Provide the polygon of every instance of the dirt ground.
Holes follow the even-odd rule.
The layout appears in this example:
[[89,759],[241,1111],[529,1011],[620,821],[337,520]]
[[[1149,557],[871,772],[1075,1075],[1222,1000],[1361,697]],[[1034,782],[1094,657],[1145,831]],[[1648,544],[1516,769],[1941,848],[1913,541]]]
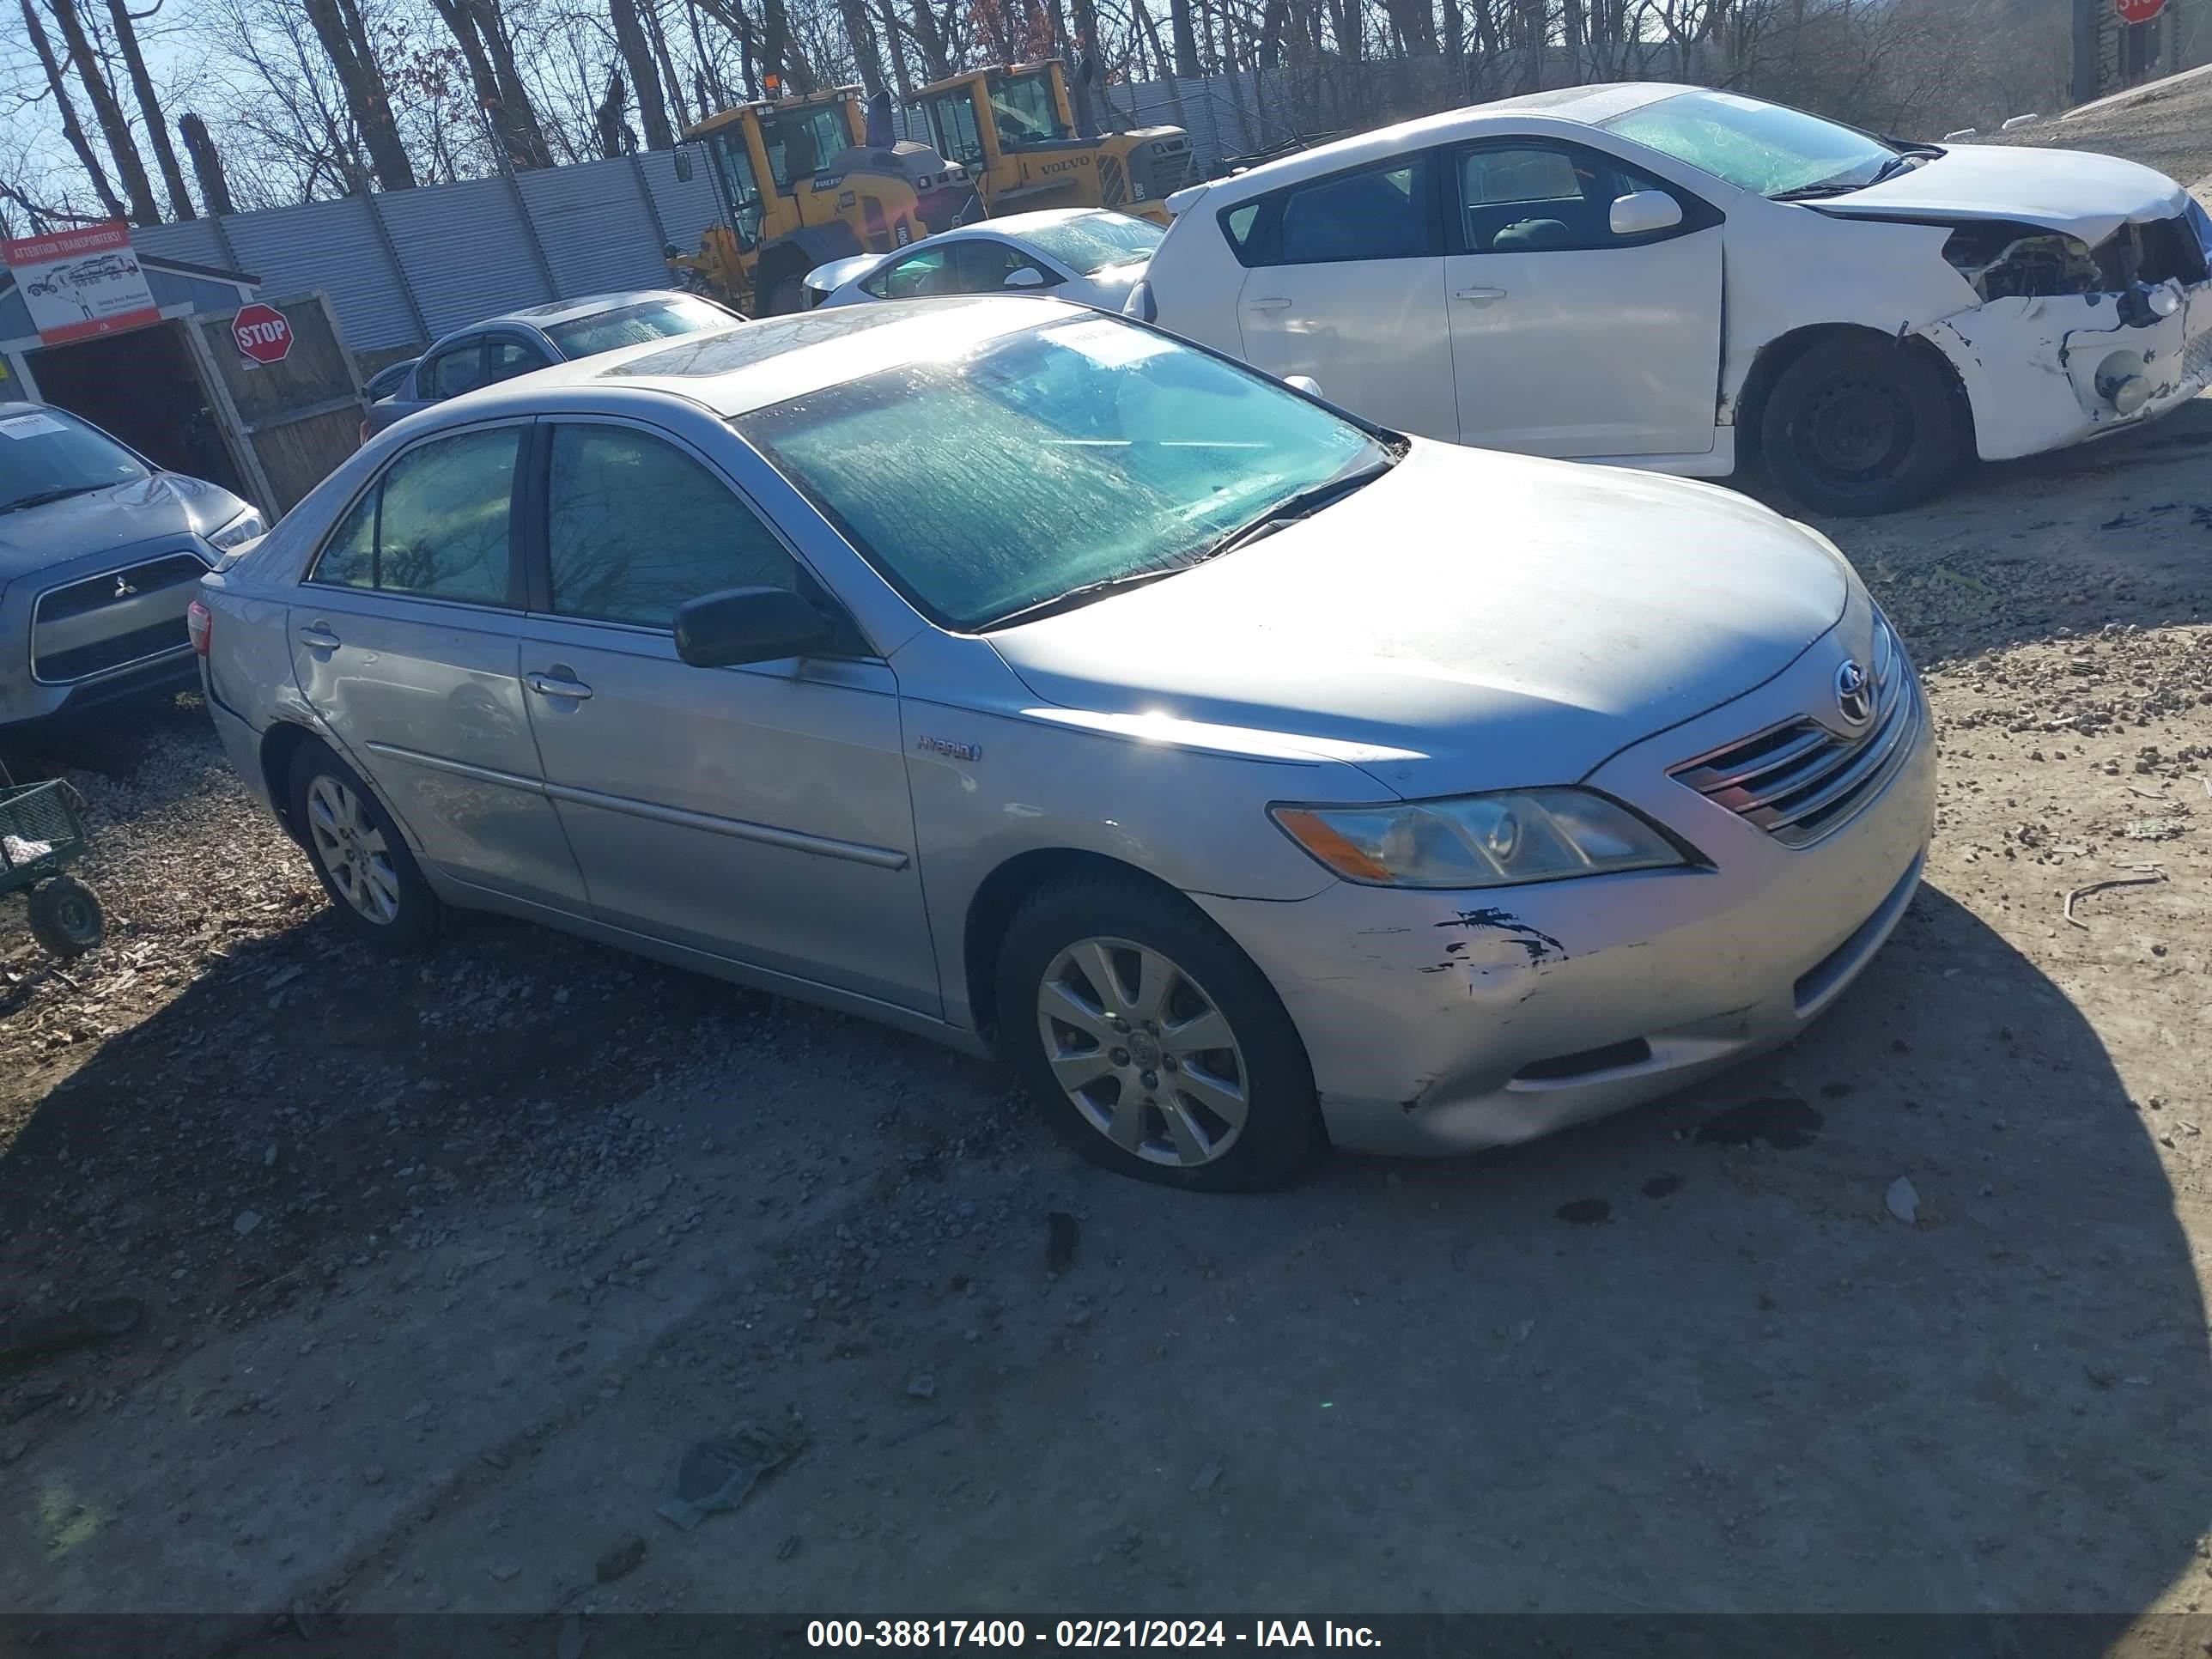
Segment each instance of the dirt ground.
[[[189,705],[58,755],[94,809],[112,940],[62,976],[0,907],[0,1349],[128,1297],[134,1328],[0,1369],[0,1610],[232,1613],[273,1654],[380,1611],[502,1612],[566,1654],[571,1619],[648,1609],[868,1615],[1509,1613],[2078,1613],[2096,1645],[2192,1655],[2212,1632],[2212,1382],[2203,1286],[2212,1268],[2212,398],[2138,435],[1975,475],[1926,509],[1833,526],[1924,669],[1943,746],[1941,820],[1926,885],[1894,941],[1838,1007],[1797,1045],[1703,1089],[1507,1155],[1424,1164],[1339,1158],[1310,1185],[1261,1199],[1198,1200],[1106,1177],[1059,1152],[999,1071],[873,1027],[490,921],[404,966],[351,949],[321,908],[303,860],[249,808]],[[683,1530],[655,1513],[688,1447],[745,1431],[791,1451],[735,1510]]]

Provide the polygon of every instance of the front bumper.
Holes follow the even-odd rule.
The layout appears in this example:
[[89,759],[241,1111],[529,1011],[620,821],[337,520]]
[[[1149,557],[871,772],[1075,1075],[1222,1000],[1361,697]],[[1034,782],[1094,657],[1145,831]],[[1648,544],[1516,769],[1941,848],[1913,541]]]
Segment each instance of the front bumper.
[[1834,1002],[1896,927],[1917,888],[1933,822],[1935,781],[1933,728],[1923,708],[1902,763],[1848,821],[1808,847],[1793,848],[1668,775],[1669,767],[1832,703],[1841,648],[1830,636],[1753,694],[1621,752],[1583,781],[1673,829],[1711,859],[1712,868],[1589,878],[1512,889],[1442,893],[1338,884],[1297,903],[1202,897],[1196,901],[1247,950],[1273,984],[1303,1036],[1333,1141],[1347,1149],[1398,1153],[1463,1152],[1524,1140],[1661,1096],[1789,1040]]
[[[2179,407],[2212,385],[2212,280],[2181,289],[2181,305],[2173,315],[2136,325],[2125,319],[2130,309],[2112,294],[2001,299],[1929,326],[1926,335],[1949,358],[1966,387],[1974,418],[1978,454],[1984,460],[2012,459],[2072,445],[2139,425]],[[2150,390],[2141,405],[2123,415],[2112,401],[2110,388],[2129,375],[2141,376]]]

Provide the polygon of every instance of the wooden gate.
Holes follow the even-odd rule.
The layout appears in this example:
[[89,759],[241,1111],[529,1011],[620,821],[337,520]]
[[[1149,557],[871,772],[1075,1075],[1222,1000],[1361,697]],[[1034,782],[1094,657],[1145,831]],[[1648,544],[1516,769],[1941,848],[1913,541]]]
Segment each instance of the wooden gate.
[[[359,380],[324,295],[319,292],[245,307],[248,328],[237,327],[240,312],[204,313],[191,319],[193,346],[234,434],[240,437],[262,507],[273,518],[291,507],[357,448],[362,404]],[[274,361],[260,361],[289,332],[282,355]],[[280,331],[264,316],[271,311],[288,328]]]

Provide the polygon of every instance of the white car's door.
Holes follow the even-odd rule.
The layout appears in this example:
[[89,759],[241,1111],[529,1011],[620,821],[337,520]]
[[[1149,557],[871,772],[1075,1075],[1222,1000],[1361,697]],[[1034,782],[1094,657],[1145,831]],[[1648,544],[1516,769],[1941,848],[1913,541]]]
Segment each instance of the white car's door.
[[1276,376],[1309,375],[1331,401],[1398,429],[1447,441],[1456,437],[1458,424],[1443,302],[1445,262],[1433,201],[1431,154],[1423,153],[1287,189],[1259,203],[1245,230],[1247,264],[1238,302],[1240,336],[1245,361]]
[[[1544,456],[1598,458],[1705,454],[1714,448],[1720,354],[1723,226],[1717,210],[1592,148],[1547,139],[1514,138],[1464,147],[1452,157],[1445,192],[1452,249],[1443,264],[1460,441]],[[1620,235],[1611,228],[1615,201],[1648,191],[1671,197],[1681,211],[1679,223]]]

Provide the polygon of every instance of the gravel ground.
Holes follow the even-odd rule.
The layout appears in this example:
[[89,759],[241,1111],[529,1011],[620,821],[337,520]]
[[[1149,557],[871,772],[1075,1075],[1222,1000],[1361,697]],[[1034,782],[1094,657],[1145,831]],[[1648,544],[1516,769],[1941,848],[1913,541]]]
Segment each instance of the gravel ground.
[[[2212,648],[2210,399],[2142,435],[1975,476],[1927,509],[1832,529],[1922,663],[1944,751],[1941,819],[1926,890],[1875,971],[1805,1040],[1707,1089],[1509,1155],[1426,1165],[1341,1159],[1307,1188],[1249,1201],[1201,1201],[1105,1178],[1060,1154],[994,1069],[874,1028],[499,921],[473,923],[421,961],[395,966],[344,943],[295,850],[248,807],[190,701],[66,753],[94,814],[111,941],[63,976],[0,912],[0,1316],[9,1345],[136,1304],[131,1328],[0,1369],[0,1608],[246,1613],[329,1641],[368,1610],[504,1612],[532,1642],[565,1640],[564,1619],[643,1609],[1173,1614],[1185,1601],[1220,1611],[2073,1611],[2146,1653],[2197,1650],[2145,1612],[2188,1616],[2211,1589],[2212,1394],[2201,1281],[2212,1252],[2203,1033],[2212,1027]],[[687,1444],[744,1427],[795,1449],[738,1512],[680,1532],[653,1512]]]

